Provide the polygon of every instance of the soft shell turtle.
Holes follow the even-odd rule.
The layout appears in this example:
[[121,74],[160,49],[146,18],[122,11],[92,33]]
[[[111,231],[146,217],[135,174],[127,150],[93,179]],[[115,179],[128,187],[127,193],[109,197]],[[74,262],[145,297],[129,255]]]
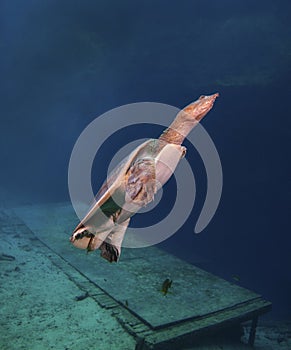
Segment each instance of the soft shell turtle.
[[211,109],[219,93],[208,96],[202,96],[179,112],[170,126],[161,135],[158,139],[150,139],[139,146],[114,169],[95,197],[95,203],[73,232],[70,240],[76,247],[90,251],[100,248],[102,257],[111,262],[119,260],[122,242],[131,217],[141,208],[153,200],[155,194],[168,180],[174,171],[179,161],[186,154],[186,148],[180,145],[188,134]]

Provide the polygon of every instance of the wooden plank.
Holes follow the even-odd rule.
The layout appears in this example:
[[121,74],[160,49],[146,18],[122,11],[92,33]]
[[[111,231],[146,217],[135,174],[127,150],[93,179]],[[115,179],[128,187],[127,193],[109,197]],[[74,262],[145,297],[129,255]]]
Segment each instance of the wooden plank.
[[178,342],[188,337],[192,339],[196,336],[201,336],[201,334],[206,334],[212,331],[243,322],[252,319],[255,315],[262,314],[269,311],[271,307],[271,303],[258,299],[259,300],[254,300],[235,307],[202,317],[198,319],[192,320],[163,329],[157,330],[147,337],[147,343],[152,345],[157,344],[161,344],[170,340],[172,341]]
[[[230,316],[227,310],[242,310],[240,306],[254,301],[254,306],[261,297],[255,293],[223,280],[154,247],[138,249],[124,249],[119,264],[111,264],[97,256],[96,253],[87,254],[75,248],[70,244],[68,239],[71,232],[78,221],[69,203],[56,204],[16,208],[15,212],[34,232],[46,245],[114,299],[118,305],[122,304],[145,324],[153,329],[169,328],[182,322],[196,321],[195,327],[205,328],[205,324],[200,320],[207,320],[209,327],[215,325],[215,317],[225,315]],[[169,294],[165,297],[160,291],[162,282],[169,277],[174,281]],[[225,321],[220,319],[220,323]],[[163,333],[158,332],[159,336]]]

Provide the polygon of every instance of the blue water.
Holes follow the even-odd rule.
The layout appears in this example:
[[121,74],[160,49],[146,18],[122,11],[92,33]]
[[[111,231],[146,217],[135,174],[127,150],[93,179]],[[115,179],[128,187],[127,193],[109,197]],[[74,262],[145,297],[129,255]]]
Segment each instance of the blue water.
[[[261,294],[273,303],[273,310],[270,317],[291,320],[290,225],[290,108],[291,87],[290,0],[264,1],[237,0],[177,2],[148,1],[144,3],[107,1],[7,1],[1,2],[1,130],[1,185],[13,194],[30,201],[48,202],[68,200],[67,171],[70,154],[77,138],[85,126],[97,116],[115,107],[128,103],[144,101],[160,102],[182,107],[202,94],[209,94],[218,91],[220,95],[211,114],[202,123],[214,141],[222,162],[224,181],[221,203],[210,225],[199,236],[192,233],[205,196],[205,176],[202,163],[194,150],[187,155],[189,162],[203,169],[197,175],[197,204],[189,219],[179,231],[160,246],[194,263],[197,255],[202,257],[198,265],[227,279],[234,275],[239,276],[239,284]],[[106,163],[112,155],[110,148],[105,148],[99,163],[104,164],[95,174],[96,184],[100,185],[106,173]],[[137,128],[126,135],[124,141],[143,136],[144,131]],[[166,190],[171,192],[176,183],[170,182]],[[139,226],[143,219],[138,216],[134,221]],[[116,143],[125,136],[117,135]]]

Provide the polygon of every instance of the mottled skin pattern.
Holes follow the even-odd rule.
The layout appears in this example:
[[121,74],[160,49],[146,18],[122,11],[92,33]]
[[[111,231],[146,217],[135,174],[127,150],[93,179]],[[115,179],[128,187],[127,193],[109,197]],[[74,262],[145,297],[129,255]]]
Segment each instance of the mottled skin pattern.
[[179,161],[186,154],[186,148],[181,145],[187,135],[211,109],[218,95],[217,93],[209,96],[202,96],[179,112],[173,122],[162,134],[158,139],[151,139],[138,147],[114,169],[95,197],[95,203],[88,213],[75,229],[70,240],[77,247],[89,251],[100,249],[102,257],[111,262],[118,261],[121,251],[122,241],[131,217],[141,208],[153,200],[158,189],[168,181]]

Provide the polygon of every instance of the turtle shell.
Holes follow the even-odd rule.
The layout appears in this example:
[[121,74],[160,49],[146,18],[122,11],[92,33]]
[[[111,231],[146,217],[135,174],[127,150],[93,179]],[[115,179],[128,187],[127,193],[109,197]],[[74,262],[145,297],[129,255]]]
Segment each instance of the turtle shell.
[[71,240],[75,246],[85,249],[94,250],[100,247],[105,240],[109,237],[114,241],[114,235],[118,236],[116,233],[116,224],[121,225],[121,230],[124,234],[130,218],[133,215],[142,207],[152,201],[157,190],[163,186],[168,180],[174,171],[180,159],[184,156],[186,151],[185,147],[174,144],[170,144],[162,140],[156,139],[150,139],[140,145],[123,160],[110,174],[108,178],[101,187],[95,198],[95,202],[91,207],[87,214],[79,224],[74,231]]

